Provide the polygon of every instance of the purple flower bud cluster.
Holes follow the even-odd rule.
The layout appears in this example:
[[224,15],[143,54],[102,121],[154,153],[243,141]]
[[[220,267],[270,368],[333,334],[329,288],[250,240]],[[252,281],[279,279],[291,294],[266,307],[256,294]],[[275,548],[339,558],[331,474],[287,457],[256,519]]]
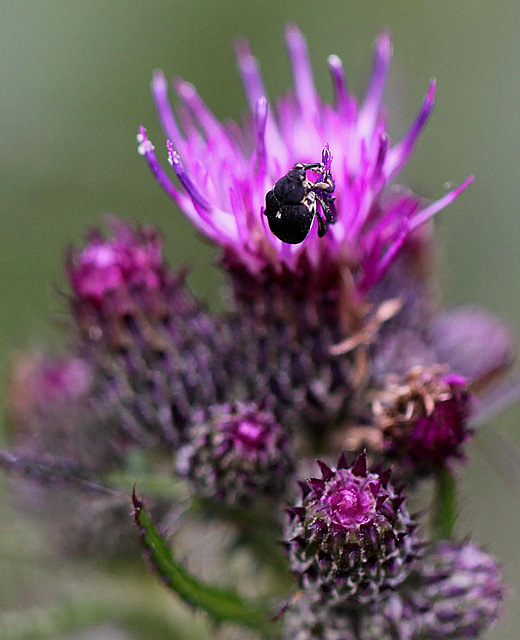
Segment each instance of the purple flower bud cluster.
[[[426,524],[407,510],[408,495],[421,481],[455,477],[480,411],[485,409],[482,393],[500,392],[500,376],[508,370],[514,354],[512,335],[498,318],[475,308],[439,310],[431,295],[436,283],[431,257],[435,244],[431,219],[467,189],[470,178],[432,204],[393,182],[410,157],[433,108],[436,82],[431,82],[416,117],[403,139],[393,144],[388,136],[383,98],[392,52],[389,33],[383,33],[376,42],[372,75],[363,101],[350,94],[339,57],[328,57],[335,99],[327,105],[315,90],[305,39],[295,26],[288,27],[286,36],[295,89],[272,106],[268,101],[257,62],[245,41],[237,43],[237,58],[250,111],[244,127],[219,123],[192,86],[180,78],[172,84],[180,102],[177,117],[168,99],[168,83],[161,71],[155,74],[151,89],[165,134],[171,172],[163,168],[143,126],[138,135],[139,149],[159,184],[201,233],[219,246],[229,304],[223,313],[209,310],[188,287],[185,273],[170,269],[163,258],[161,233],[110,219],[108,233],[91,232],[83,249],[70,251],[67,262],[72,328],[63,357],[23,357],[15,363],[9,401],[17,455],[4,454],[0,463],[31,478],[31,464],[51,477],[61,458],[89,481],[96,482],[108,471],[129,472],[138,463],[149,475],[167,470],[198,510],[247,513],[248,527],[235,536],[242,541],[254,530],[261,539],[266,521],[276,524],[298,592],[285,601],[283,637],[289,640],[420,640],[478,638],[498,617],[505,591],[496,561],[469,542],[455,542],[447,528],[428,534]],[[298,480],[302,495],[297,499],[297,479],[307,460],[317,456],[322,477]],[[447,508],[439,491],[437,512]],[[269,515],[252,507],[268,504]],[[238,530],[246,520],[235,517]]]

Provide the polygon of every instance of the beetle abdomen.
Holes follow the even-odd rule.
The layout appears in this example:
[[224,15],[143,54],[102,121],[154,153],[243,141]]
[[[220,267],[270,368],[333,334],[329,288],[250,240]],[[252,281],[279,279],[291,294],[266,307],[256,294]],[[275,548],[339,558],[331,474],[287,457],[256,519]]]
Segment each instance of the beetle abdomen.
[[276,214],[268,216],[269,227],[273,234],[285,243],[294,244],[299,244],[307,237],[313,220],[314,214],[304,204],[292,205],[282,206]]

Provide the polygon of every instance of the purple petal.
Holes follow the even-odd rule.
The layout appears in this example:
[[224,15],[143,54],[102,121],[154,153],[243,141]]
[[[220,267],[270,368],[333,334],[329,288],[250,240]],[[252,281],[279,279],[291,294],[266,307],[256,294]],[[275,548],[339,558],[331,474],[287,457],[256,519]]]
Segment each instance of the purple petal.
[[338,56],[333,54],[328,57],[328,64],[331,75],[334,88],[335,98],[336,104],[339,111],[345,113],[347,109],[349,96],[347,84],[342,62]]
[[256,107],[256,150],[258,166],[258,171],[261,175],[265,173],[266,163],[267,163],[265,139],[268,114],[268,104],[265,96],[261,96],[258,100]]
[[155,70],[151,85],[152,95],[160,122],[166,137],[172,140],[178,147],[183,139],[183,137],[178,127],[168,96],[168,84],[165,78],[164,73],[160,70]]
[[174,86],[179,96],[191,111],[202,127],[206,135],[209,139],[216,134],[222,134],[223,128],[219,121],[215,117],[211,111],[200,97],[194,86],[181,78],[177,78],[174,82]]
[[413,218],[410,223],[410,231],[412,231],[423,224],[444,208],[453,202],[474,180],[474,176],[470,176],[458,187],[447,194],[439,200],[433,203],[428,207],[424,209]]
[[306,42],[300,30],[294,25],[289,25],[286,30],[286,42],[293,72],[296,98],[304,118],[312,119],[318,110],[318,98],[315,87]]
[[178,154],[174,149],[171,141],[167,139],[168,156],[168,160],[184,188],[194,203],[203,209],[203,210],[208,212],[212,210],[210,203],[199,193],[193,182],[186,172]]
[[371,131],[374,127],[380,110],[383,97],[390,68],[392,53],[392,47],[390,33],[384,30],[379,36],[376,42],[373,63],[372,73],[370,82],[365,99],[361,108],[359,118],[359,126],[362,131]]
[[248,41],[243,38],[236,40],[235,49],[239,70],[241,76],[249,106],[252,113],[255,113],[258,102],[266,93],[263,83],[258,62],[251,52]]
[[386,167],[387,177],[389,179],[399,171],[408,160],[414,149],[418,139],[428,120],[434,107],[435,99],[436,80],[432,79],[430,83],[429,89],[423,101],[421,108],[408,132],[402,140],[391,149]]

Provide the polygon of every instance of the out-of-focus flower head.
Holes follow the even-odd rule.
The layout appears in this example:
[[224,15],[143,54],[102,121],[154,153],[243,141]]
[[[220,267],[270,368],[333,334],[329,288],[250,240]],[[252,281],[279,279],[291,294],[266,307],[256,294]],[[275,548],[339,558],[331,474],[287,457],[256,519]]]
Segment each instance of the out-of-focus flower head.
[[[162,72],[157,72],[152,83],[152,91],[163,128],[168,139],[169,160],[181,185],[176,187],[159,163],[144,128],[139,129],[139,148],[162,187],[201,232],[222,247],[224,263],[234,272],[244,271],[256,279],[297,279],[312,273],[320,288],[337,288],[338,273],[347,266],[353,275],[355,290],[361,294],[382,279],[413,232],[453,200],[469,184],[471,178],[433,204],[425,206],[421,199],[409,192],[401,191],[388,197],[383,193],[408,160],[433,108],[435,85],[432,81],[418,114],[404,138],[392,146],[387,132],[383,98],[392,52],[389,33],[383,32],[376,42],[372,74],[364,100],[360,104],[348,90],[341,61],[336,55],[328,57],[335,93],[335,105],[325,104],[315,89],[305,40],[296,26],[289,26],[285,35],[294,78],[294,91],[277,102],[274,107],[268,102],[257,62],[245,41],[239,41],[237,48],[238,63],[250,110],[250,116],[244,129],[234,123],[220,124],[192,86],[180,78],[173,83],[181,102],[176,118],[168,100],[168,85]],[[264,215],[266,192],[297,163],[318,163],[327,144],[331,149],[323,154],[335,182],[337,220],[322,239],[318,238],[315,224],[306,240],[298,245],[287,245],[271,234]]]
[[506,592],[499,564],[494,558],[471,542],[459,543],[448,541],[443,541],[429,549],[422,560],[417,563],[416,575],[411,577],[411,597],[414,607],[421,617],[420,636],[428,640],[476,638],[486,631],[499,617]]
[[352,610],[343,607],[325,606],[319,595],[311,590],[306,590],[299,593],[292,599],[284,613],[283,622],[283,640],[355,640],[358,636],[356,629],[356,619],[352,614]]
[[504,584],[499,565],[495,559],[471,542],[442,541],[425,549],[424,556],[417,561],[407,581],[387,599],[376,603],[363,615],[359,629],[363,640],[376,640],[382,638],[393,640],[414,640],[418,638],[426,640],[458,640],[480,638],[496,621],[500,615],[507,590]]
[[8,379],[6,398],[7,412],[9,419],[16,427],[13,433],[13,445],[29,454],[52,459],[66,460],[71,464],[86,467],[94,467],[101,465],[109,453],[109,447],[96,437],[92,416],[87,410],[88,398],[93,386],[93,370],[89,362],[79,357],[67,355],[47,355],[41,352],[31,352],[23,354],[18,354],[12,359]]
[[222,401],[225,372],[225,357],[221,367],[213,366],[224,348],[219,332],[218,322],[193,296],[186,283],[186,273],[169,270],[162,254],[162,241],[158,232],[151,228],[133,228],[118,219],[111,218],[108,225],[112,233],[105,236],[99,231],[92,231],[84,249],[70,252],[66,271],[73,291],[70,302],[78,331],[78,350],[95,370],[95,402],[108,423],[114,423],[120,439],[126,443],[138,443],[146,448],[155,445],[159,441],[178,444],[194,410],[207,404],[211,405]]
[[97,229],[91,232],[87,245],[81,252],[71,252],[68,264],[68,276],[75,295],[82,301],[101,306],[106,303],[111,294],[122,289],[141,288],[157,290],[163,285],[165,275],[162,254],[162,238],[151,228],[141,228],[135,231],[114,217],[109,222],[114,237],[107,239]]

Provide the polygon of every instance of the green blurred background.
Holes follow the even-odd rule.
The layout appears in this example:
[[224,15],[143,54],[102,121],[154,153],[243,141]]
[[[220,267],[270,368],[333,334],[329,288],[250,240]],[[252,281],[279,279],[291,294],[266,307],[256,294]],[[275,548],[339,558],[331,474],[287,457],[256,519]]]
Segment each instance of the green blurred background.
[[[192,283],[199,295],[216,305],[215,285],[220,281],[212,249],[201,241],[156,184],[135,149],[137,125],[144,124],[163,159],[162,137],[148,91],[152,69],[162,67],[168,76],[181,75],[193,83],[219,118],[238,118],[246,107],[234,61],[232,41],[238,35],[247,35],[260,62],[270,97],[278,96],[291,79],[283,45],[283,26],[295,21],[306,34],[318,87],[326,97],[332,96],[325,57],[332,52],[343,58],[351,89],[361,92],[369,70],[372,42],[380,29],[390,28],[394,40],[394,62],[387,96],[390,103],[390,135],[395,141],[405,132],[433,76],[438,80],[437,107],[406,174],[400,178],[416,191],[432,199],[444,195],[447,183],[459,183],[472,172],[477,178],[468,192],[438,218],[438,232],[443,245],[442,280],[447,304],[474,303],[488,307],[506,318],[520,335],[519,169],[520,159],[520,3],[514,1],[495,3],[476,0],[438,1],[329,0],[325,3],[238,0],[140,1],[2,0],[0,31],[1,189],[0,198],[0,355],[4,366],[12,349],[60,340],[57,320],[64,305],[55,292],[63,287],[62,266],[65,247],[82,239],[87,226],[99,223],[106,212],[163,227],[171,264],[193,264]],[[520,486],[511,488],[500,479],[489,457],[490,439],[472,448],[472,460],[464,472],[459,532],[471,535],[501,558],[510,584],[520,584],[519,513]],[[0,608],[31,605],[38,597],[35,582],[48,580],[37,559],[20,563],[12,556],[17,548],[5,518],[0,524]],[[496,640],[518,639],[520,608],[512,595],[506,620],[490,636]],[[495,425],[519,446],[519,410],[511,410]],[[512,475],[520,472],[504,461]]]

